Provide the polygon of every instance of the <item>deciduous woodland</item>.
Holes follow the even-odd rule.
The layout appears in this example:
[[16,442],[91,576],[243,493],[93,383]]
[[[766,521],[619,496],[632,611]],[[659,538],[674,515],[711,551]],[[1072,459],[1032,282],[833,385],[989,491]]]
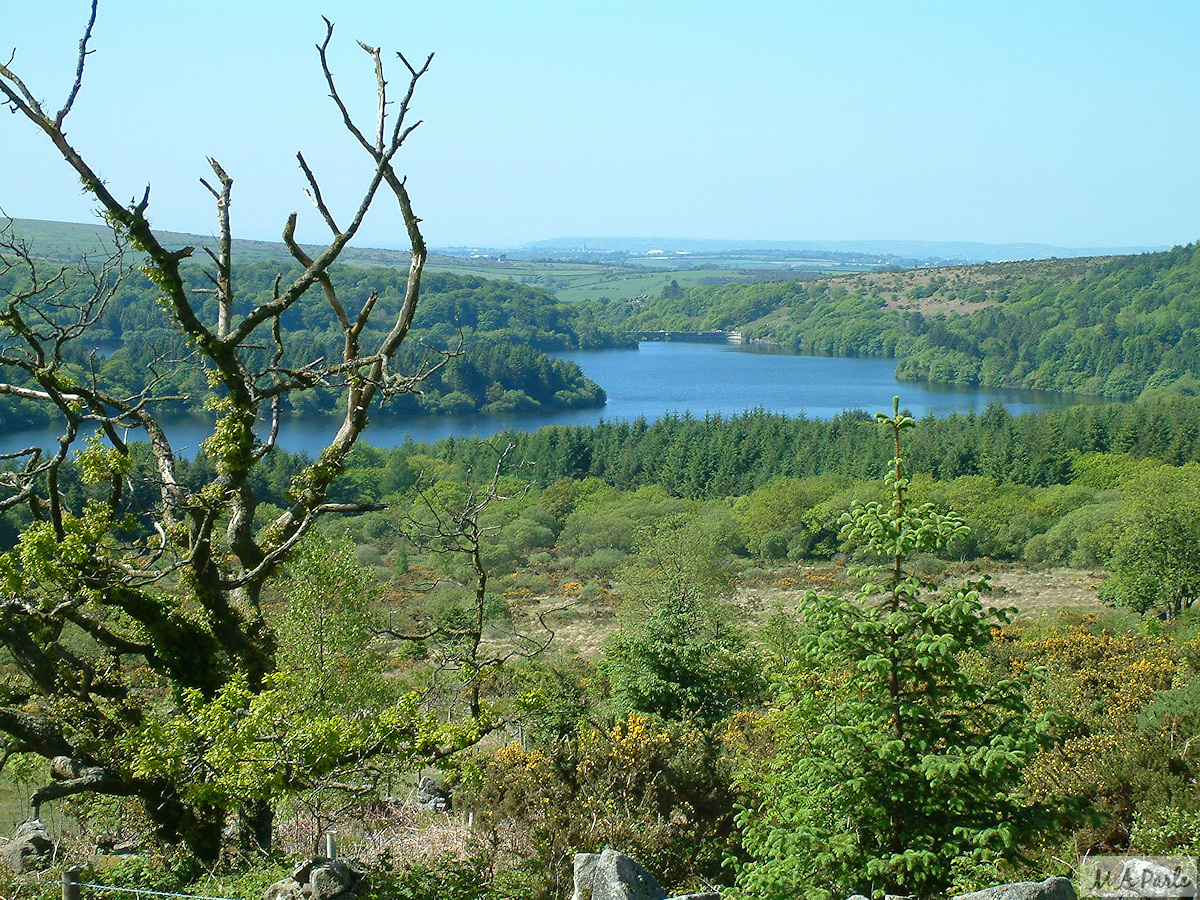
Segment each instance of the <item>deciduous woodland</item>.
[[803,353],[896,357],[902,379],[1043,389],[1130,399],[1152,390],[1178,386],[1194,394],[1200,371],[1195,298],[1200,287],[1200,252],[1194,244],[1164,252],[1125,257],[1037,261],[902,272],[884,272],[819,280],[693,288],[680,297],[654,297],[642,305],[589,303],[600,323],[640,330],[739,329],[748,339],[768,341]]
[[[253,898],[334,832],[381,898],[554,898],[568,895],[573,854],[613,846],[638,858],[674,892],[715,888],[730,898],[945,896],[1008,881],[1070,873],[1081,853],[1200,853],[1200,618],[1200,411],[1195,332],[1200,303],[1196,246],[1145,256],[667,289],[657,298],[562,303],[541,289],[425,270],[426,247],[401,168],[406,143],[421,138],[412,105],[433,64],[363,44],[347,48],[374,77],[377,118],[362,123],[349,114],[330,61],[343,50],[327,21],[316,49],[334,117],[369,165],[350,219],[338,220],[302,153],[296,159],[327,242],[300,245],[295,215],[283,223],[282,256],[240,262],[233,248],[235,174],[208,160],[217,236],[208,248],[165,243],[151,225],[152,194],[120,201],[66,134],[72,109],[87,97],[88,22],[64,105],[55,110],[6,62],[0,84],[14,126],[34,129],[95,201],[114,237],[103,259],[43,253],[10,225],[0,233],[0,399],[9,428],[52,422],[62,439],[5,456],[0,481],[0,826],[40,817],[59,851],[0,879],[5,898],[57,897],[60,866],[78,863],[110,886]],[[733,417],[675,417],[387,448],[370,446],[372,414],[598,405],[604,391],[546,350],[627,343],[633,330],[725,328],[807,352],[894,356],[907,378],[1086,391],[1113,401],[1018,417],[995,405],[982,414],[913,420],[898,397],[891,410],[812,421],[752,411]],[[341,259],[371,206],[390,208],[409,243],[407,269],[353,266]],[[330,437],[315,460],[276,447],[281,417],[306,412]],[[214,426],[194,457],[175,452],[161,417],[204,407]],[[449,792],[432,810],[416,803],[417,785],[430,776]],[[1042,593],[1011,590],[1014,573],[1038,577]]]

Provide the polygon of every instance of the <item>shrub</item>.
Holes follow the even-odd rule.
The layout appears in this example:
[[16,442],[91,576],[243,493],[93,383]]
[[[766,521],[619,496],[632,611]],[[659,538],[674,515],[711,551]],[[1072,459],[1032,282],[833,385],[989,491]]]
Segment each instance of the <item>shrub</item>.
[[604,730],[585,725],[544,744],[526,749],[511,743],[482,761],[463,802],[475,811],[476,838],[492,848],[498,873],[505,871],[537,900],[569,896],[573,854],[615,846],[635,857],[676,892],[720,881],[724,857],[737,850],[730,747],[721,734],[687,726],[665,724],[635,713]]

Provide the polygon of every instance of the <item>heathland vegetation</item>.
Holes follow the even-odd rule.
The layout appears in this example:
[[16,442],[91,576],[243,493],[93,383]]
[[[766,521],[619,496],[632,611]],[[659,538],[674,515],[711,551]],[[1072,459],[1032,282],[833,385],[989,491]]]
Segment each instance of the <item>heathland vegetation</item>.
[[[892,448],[866,416],[811,423],[757,412],[725,420],[679,419],[502,435],[494,445],[462,440],[354,451],[332,501],[367,503],[376,510],[326,522],[268,596],[266,608],[286,650],[272,704],[226,695],[213,722],[154,736],[154,765],[208,746],[207,793],[271,784],[285,756],[252,761],[241,744],[262,728],[306,747],[352,707],[382,715],[403,696],[464,726],[473,720],[489,737],[432,765],[455,791],[455,815],[414,812],[395,799],[441,752],[388,769],[368,799],[331,776],[273,796],[283,830],[309,841],[335,827],[346,846],[378,860],[389,835],[394,859],[377,874],[389,890],[546,898],[562,894],[572,852],[608,844],[623,846],[676,886],[741,885],[749,897],[890,885],[897,866],[920,877],[928,895],[1046,871],[1079,850],[1187,852],[1197,807],[1186,740],[1195,732],[1186,700],[1200,680],[1192,604],[1200,593],[1195,521],[1200,521],[1200,406],[1171,398],[1013,417],[996,406],[985,415],[927,419],[904,433],[903,504],[940,525],[901,555],[915,602],[893,626],[920,648],[919,628],[960,637],[934,665],[938,708],[973,721],[980,731],[937,738],[944,760],[969,752],[963,742],[1004,737],[1003,795],[1029,805],[980,825],[978,842],[948,855],[922,849],[921,834],[861,823],[880,843],[847,845],[817,871],[797,869],[826,825],[787,799],[820,796],[840,781],[822,781],[799,738],[837,709],[859,722],[886,721],[886,696],[860,693],[869,681],[844,678],[872,653],[828,644],[822,635],[875,633],[825,621],[876,609],[872,584],[897,589],[857,568],[886,558],[863,529],[888,516],[888,496],[878,482]],[[1090,602],[993,620],[980,616],[1006,597],[988,590],[987,577],[1014,565],[1086,572],[1112,609]],[[256,477],[259,527],[267,527],[308,462],[279,453]],[[1024,736],[949,708],[968,701],[979,677],[1004,694],[1015,721],[1044,723]],[[111,877],[150,887],[178,887],[202,877],[180,854],[141,869],[119,868]],[[61,474],[65,504],[82,510],[97,490],[69,463]],[[14,554],[31,554],[29,518],[9,512],[3,538]],[[210,479],[214,463],[203,453],[179,466],[180,482],[194,492]],[[399,823],[445,850],[436,862],[404,852]],[[106,821],[105,804],[79,796],[60,802],[81,823]],[[864,758],[834,730],[821,739],[820,757]],[[956,803],[979,809],[987,782],[958,781]],[[135,457],[128,483],[144,493],[155,481],[148,459]],[[902,770],[920,771],[915,749],[895,748]],[[10,769],[36,785],[39,770],[31,759]],[[897,781],[893,789],[905,809],[914,785]],[[478,546],[459,540],[462,522],[477,530]],[[710,460],[708,472],[688,470],[690,459]],[[781,846],[770,836],[782,826],[791,837]],[[863,769],[864,791],[881,786]],[[229,714],[249,725],[231,734]],[[951,803],[934,791],[922,803]]]

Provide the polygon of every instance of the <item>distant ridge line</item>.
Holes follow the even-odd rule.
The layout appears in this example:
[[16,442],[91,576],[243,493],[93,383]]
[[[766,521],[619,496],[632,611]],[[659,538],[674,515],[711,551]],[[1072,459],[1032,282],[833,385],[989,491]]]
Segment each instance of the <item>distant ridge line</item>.
[[[652,237],[565,237],[529,242],[518,247],[472,248],[501,254],[506,250],[528,254],[609,253],[643,255],[660,250],[664,255],[762,253],[841,253],[880,257],[885,264],[888,260],[929,261],[944,264],[997,262],[1038,259],[1133,255],[1171,249],[1167,246],[1070,248],[1038,243],[1005,243],[884,240],[840,241],[719,240]],[[107,226],[93,223],[72,223],[32,219],[12,219],[19,231],[33,235],[34,249],[54,258],[57,247],[69,244],[76,253],[80,242],[96,237],[96,253],[112,249],[112,240]],[[364,265],[408,265],[408,253],[390,248],[351,247],[344,253],[344,261]],[[243,258],[291,258],[282,242],[238,238],[234,243]],[[160,230],[160,237],[168,247],[194,245],[215,247],[215,236]],[[472,253],[465,247],[435,248],[442,255],[456,258]]]
[[782,240],[709,240],[657,237],[569,237],[542,240],[526,243],[520,249],[527,251],[541,250],[646,253],[657,250],[669,253],[769,252],[773,250],[791,252],[814,251],[857,253],[925,259],[961,260],[967,262],[996,262],[1027,259],[1064,258],[1124,255],[1133,255],[1170,249],[1166,246],[1110,247],[1066,247],[1032,242],[998,243],[959,241],[876,240],[803,241]]

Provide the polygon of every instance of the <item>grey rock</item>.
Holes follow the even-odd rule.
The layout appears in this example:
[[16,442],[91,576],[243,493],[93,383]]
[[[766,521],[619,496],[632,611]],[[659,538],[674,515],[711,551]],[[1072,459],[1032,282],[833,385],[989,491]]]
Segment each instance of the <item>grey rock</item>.
[[658,881],[645,868],[629,857],[610,848],[599,854],[578,853],[574,859],[574,890],[571,900],[666,900],[666,895]]
[[364,873],[352,864],[344,860],[319,857],[298,865],[289,876],[271,885],[264,891],[263,900],[352,900],[366,893],[368,886]]
[[52,858],[55,849],[55,845],[42,822],[36,818],[25,822],[18,826],[12,838],[0,848],[0,857],[9,869],[18,874],[47,866]]
[[304,900],[304,891],[306,886],[288,877],[272,884],[264,891],[263,900]]
[[313,864],[309,879],[310,896],[315,900],[330,900],[352,892],[362,879],[361,873],[357,873],[343,860],[323,860]]
[[847,900],[871,900],[868,898],[863,895],[859,894],[855,894],[847,898]]
[[721,895],[717,892],[701,892],[682,895],[678,895],[668,900],[721,900]]
[[429,776],[422,776],[419,781],[416,796],[418,805],[422,808],[440,812],[452,812],[452,800],[450,792],[442,785]]
[[297,865],[289,876],[291,880],[298,882],[302,884],[307,884],[314,864],[320,860],[308,860]]
[[1017,882],[957,896],[952,900],[1077,900],[1076,892],[1070,880],[1063,877],[1052,877],[1040,882]]

